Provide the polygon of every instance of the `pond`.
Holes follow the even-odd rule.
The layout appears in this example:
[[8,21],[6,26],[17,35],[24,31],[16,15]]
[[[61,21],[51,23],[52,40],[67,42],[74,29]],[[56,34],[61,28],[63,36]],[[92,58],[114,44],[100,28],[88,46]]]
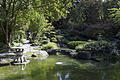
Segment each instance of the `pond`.
[[119,80],[120,78],[120,64],[118,63],[114,64],[106,62],[98,62],[92,61],[78,60],[80,61],[73,59],[68,58],[70,57],[62,56],[51,56],[44,60],[36,59],[33,58],[29,64],[20,66],[6,66],[0,67],[0,80]]

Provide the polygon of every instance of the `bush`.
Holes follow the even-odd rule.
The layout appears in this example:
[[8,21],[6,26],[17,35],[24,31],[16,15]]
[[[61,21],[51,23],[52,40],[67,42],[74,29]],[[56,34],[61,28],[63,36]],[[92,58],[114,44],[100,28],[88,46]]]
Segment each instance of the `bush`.
[[75,50],[78,51],[83,49],[84,45],[79,45],[75,47]]
[[105,41],[95,41],[97,42],[92,42],[87,44],[82,47],[78,46],[76,47],[76,51],[79,51],[77,52],[82,51],[93,51],[91,52],[97,54],[98,53],[106,55],[110,54],[114,48],[114,44],[113,46],[112,43]]
[[45,36],[41,37],[42,40],[47,40],[49,39]]
[[41,49],[42,50],[55,49],[57,49],[58,48],[56,43],[49,42],[51,43],[47,43],[47,44],[42,46]]
[[65,44],[68,44],[70,41],[66,39],[62,39],[61,42]]
[[65,36],[58,35],[56,35],[56,39],[60,41],[65,38],[63,37]]
[[112,43],[105,41],[98,41],[96,42],[95,42],[85,45],[84,49],[87,50],[98,50],[96,51],[103,50],[107,50],[111,49],[109,50],[113,49],[113,47]]
[[51,40],[51,42],[53,42],[57,43],[58,42],[56,38],[54,37],[52,37]]
[[46,40],[43,40],[42,39],[41,44],[46,44],[50,41]]
[[6,44],[4,43],[0,42],[0,48],[8,48]]
[[20,43],[12,42],[12,46],[22,46],[24,44]]
[[8,47],[5,43],[0,42],[0,53],[7,51]]
[[68,46],[71,48],[75,48],[77,46],[81,44],[86,44],[88,42],[86,41],[72,41],[68,43]]

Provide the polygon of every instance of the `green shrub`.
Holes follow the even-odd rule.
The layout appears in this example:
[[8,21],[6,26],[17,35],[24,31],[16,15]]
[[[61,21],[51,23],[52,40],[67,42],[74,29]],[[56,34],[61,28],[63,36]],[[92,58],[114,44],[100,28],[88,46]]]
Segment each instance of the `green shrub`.
[[62,39],[61,42],[65,44],[68,44],[70,41],[66,39]]
[[7,48],[7,45],[4,43],[0,42],[0,48]]
[[12,44],[10,45],[15,46],[22,46],[23,44],[22,43],[12,42]]
[[[30,43],[34,43],[34,40],[30,39]],[[16,41],[15,40],[15,42],[16,42]]]
[[0,42],[0,53],[7,51],[8,47],[5,43]]
[[109,60],[114,57],[119,55],[116,54],[118,53],[114,53],[113,50],[115,47],[116,46],[111,43],[106,41],[95,41],[97,42],[93,42],[83,45],[84,46],[80,46],[80,45],[76,47],[76,51],[79,53],[78,56],[82,50],[83,51],[89,51],[91,55],[91,58],[95,58],[96,59],[100,58],[104,59]]
[[59,40],[65,39],[64,38],[64,36],[58,35],[56,35],[56,39]]
[[54,37],[52,37],[51,40],[51,42],[56,42],[54,43],[58,42],[56,38]]
[[41,49],[42,50],[53,49],[57,49],[58,47],[56,43],[49,42],[51,43],[47,43],[47,44],[42,46]]
[[41,37],[42,40],[47,40],[49,39],[45,36]]
[[116,37],[120,39],[120,33],[119,31],[116,35]]
[[98,50],[96,51],[101,50],[108,50],[112,48],[113,50],[113,46],[112,43],[105,41],[99,41],[85,45],[84,49],[87,50]]
[[43,40],[42,39],[41,44],[46,44],[50,41],[46,40]]
[[75,47],[76,48],[74,49],[78,51],[83,49],[84,45],[79,45]]
[[97,42],[93,42],[86,44],[82,47],[78,46],[76,47],[76,51],[78,51],[78,52],[82,50],[87,51],[93,51],[96,55],[96,53],[100,53],[104,54],[109,53],[107,54],[111,53],[114,47],[114,45],[112,45],[112,43],[105,41],[95,41]]
[[75,48],[77,46],[81,44],[86,44],[88,42],[86,41],[72,41],[68,43],[68,46],[71,48]]

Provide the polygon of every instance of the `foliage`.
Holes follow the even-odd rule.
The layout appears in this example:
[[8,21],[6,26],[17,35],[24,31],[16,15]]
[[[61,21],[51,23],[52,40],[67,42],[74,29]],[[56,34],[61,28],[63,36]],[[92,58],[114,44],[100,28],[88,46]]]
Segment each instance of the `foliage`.
[[12,43],[15,43],[13,42],[18,43],[23,43],[23,39],[27,38],[26,37],[25,32],[22,30],[17,30],[19,31],[15,31],[13,34]]
[[41,49],[44,50],[53,49],[57,49],[58,48],[56,43],[48,42],[50,43],[46,43],[48,44],[42,46]]
[[70,41],[66,39],[62,39],[61,42],[64,44],[68,44]]
[[103,55],[105,53],[108,53],[109,54],[112,50],[114,48],[114,44],[113,46],[112,43],[105,41],[97,41],[95,42],[89,43],[85,45],[81,48],[82,47],[77,47],[76,49],[77,51],[81,50],[90,51],[94,51],[97,52],[95,51],[100,52],[102,51]]
[[63,37],[65,36],[60,35],[56,35],[57,40],[59,40],[59,41],[65,38]]
[[53,42],[57,43],[58,42],[56,38],[54,37],[52,37],[51,40],[51,42]]
[[0,42],[0,49],[8,48],[6,47],[8,46],[4,43]]
[[[49,30],[51,30],[51,22],[56,21],[63,17],[66,17],[69,12],[66,8],[68,8],[72,7],[71,2],[70,0],[64,1],[66,0],[54,0],[56,1],[48,0],[4,0],[0,1],[0,25],[1,29],[0,30],[3,34],[3,36],[4,40],[1,40],[9,46],[12,41],[14,41],[16,32],[21,30],[24,31],[24,32],[29,30],[33,35],[34,37],[32,38],[39,38],[45,32]],[[20,37],[19,39],[21,39]]]
[[115,37],[118,37],[116,38],[120,39],[120,33],[119,30]]
[[[97,41],[99,33],[101,33],[103,40],[104,38],[109,39],[113,37],[117,30],[116,30],[114,26],[113,28],[113,24],[109,23],[99,23],[97,24],[89,25],[89,27],[84,30],[84,34],[89,38],[96,39]],[[111,35],[111,36],[110,37],[110,35]]]
[[56,1],[48,0],[39,0],[41,1],[36,0],[38,1],[33,1],[33,7],[35,8],[39,8],[39,10],[42,10],[45,15],[45,16],[48,20],[52,22],[52,21],[56,21],[60,19],[61,17],[65,17],[68,15],[66,14],[70,12],[66,9],[64,8],[68,8],[72,7],[71,2],[70,0],[54,0]]
[[0,43],[0,53],[5,52],[7,49],[8,48],[6,44],[1,42]]
[[83,45],[79,45],[75,47],[75,50],[78,51],[82,50],[85,45],[84,43]]
[[113,22],[117,24],[120,24],[120,14],[119,16],[120,12],[120,8],[119,9],[118,6],[119,8],[120,6],[120,1],[117,2],[117,3],[118,7],[116,8],[117,7],[114,7],[110,9],[108,9],[110,12],[110,17],[111,17]]
[[42,40],[41,43],[42,45],[43,43],[43,45],[48,43],[50,41],[46,40]]
[[32,38],[33,40],[38,39],[38,41],[40,37],[44,35],[42,34],[45,34],[45,32],[50,31],[52,28],[51,24],[49,23],[48,22],[45,18],[44,15],[34,11],[31,12],[32,16],[30,20],[30,25],[28,31],[31,32],[32,36]]
[[86,44],[88,42],[86,41],[72,41],[68,43],[68,46],[71,48],[75,48],[77,46],[81,44]]

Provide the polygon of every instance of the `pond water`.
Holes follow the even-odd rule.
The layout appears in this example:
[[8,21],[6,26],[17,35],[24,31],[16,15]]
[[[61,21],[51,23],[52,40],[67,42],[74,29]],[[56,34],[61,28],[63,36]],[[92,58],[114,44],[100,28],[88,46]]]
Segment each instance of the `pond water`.
[[87,61],[70,59],[69,57],[63,56],[51,56],[44,60],[36,59],[31,59],[31,62],[29,64],[20,66],[6,66],[0,67],[0,80],[120,80],[120,64],[118,63],[114,64],[105,62],[101,62]]

